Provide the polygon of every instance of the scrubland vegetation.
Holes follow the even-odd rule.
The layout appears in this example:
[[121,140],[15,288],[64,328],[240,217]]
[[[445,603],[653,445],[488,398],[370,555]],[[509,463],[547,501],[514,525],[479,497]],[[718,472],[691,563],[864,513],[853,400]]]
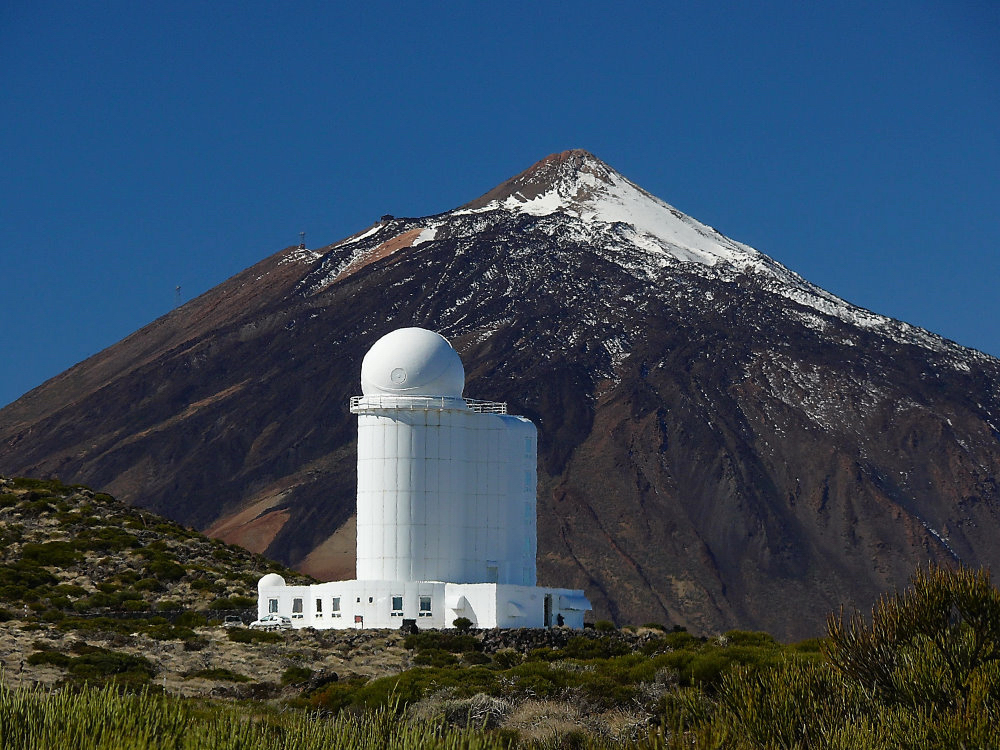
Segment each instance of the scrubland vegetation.
[[[214,613],[208,606],[170,622],[155,620],[156,595],[190,603],[202,591],[210,601],[244,595],[229,559],[270,565],[147,514],[130,527],[127,517],[116,531],[81,488],[21,485],[0,495],[0,529],[6,545],[0,592],[9,626],[28,633],[27,665],[59,676],[42,688],[9,688],[0,677],[0,747],[133,748],[430,748],[852,748],[1000,748],[1000,595],[985,570],[927,568],[917,571],[905,591],[884,596],[870,615],[832,614],[826,638],[787,645],[763,633],[734,631],[710,639],[657,625],[619,629],[605,622],[585,631],[423,631],[412,635],[319,631],[277,633],[205,627]],[[156,655],[131,647],[136,638],[198,657],[179,682],[230,686],[195,699],[168,693]],[[248,667],[252,655],[277,665],[269,683]],[[355,659],[333,673],[318,662],[336,652]],[[211,661],[222,647],[245,650],[245,660]],[[389,650],[397,655],[380,670],[358,670]],[[18,530],[13,511],[22,519],[37,511],[36,522]],[[114,582],[84,574],[93,563]]]

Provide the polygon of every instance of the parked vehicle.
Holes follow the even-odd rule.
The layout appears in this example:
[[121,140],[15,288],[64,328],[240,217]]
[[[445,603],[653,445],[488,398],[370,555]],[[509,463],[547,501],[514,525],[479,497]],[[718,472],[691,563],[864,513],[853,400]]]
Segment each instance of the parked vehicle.
[[276,614],[269,614],[249,624],[249,628],[254,629],[259,629],[271,631],[276,630],[284,630],[291,629],[292,625],[289,617]]
[[240,617],[234,615],[230,615],[225,617],[222,624],[224,628],[238,627],[242,627],[244,623]]

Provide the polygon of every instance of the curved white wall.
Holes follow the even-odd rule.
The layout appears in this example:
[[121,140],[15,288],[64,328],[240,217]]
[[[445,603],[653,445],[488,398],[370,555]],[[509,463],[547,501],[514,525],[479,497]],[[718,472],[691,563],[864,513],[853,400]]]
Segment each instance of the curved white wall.
[[524,417],[478,413],[466,409],[415,408],[411,402],[400,401],[404,408],[393,408],[384,396],[368,407],[363,400],[354,410],[359,413],[357,552],[358,579],[535,585],[535,495],[536,431],[534,425]]

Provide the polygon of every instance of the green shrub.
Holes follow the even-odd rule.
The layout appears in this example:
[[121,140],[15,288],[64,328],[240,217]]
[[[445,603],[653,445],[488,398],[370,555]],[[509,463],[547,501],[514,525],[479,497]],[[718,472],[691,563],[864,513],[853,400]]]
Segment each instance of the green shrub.
[[457,634],[439,631],[420,631],[420,632],[408,635],[404,640],[404,647],[410,650],[442,650],[454,653],[459,653],[469,651],[482,650],[482,643],[474,636],[462,633]]
[[241,643],[274,643],[283,641],[284,639],[280,633],[260,630],[254,630],[247,628],[229,628],[227,631],[227,636],[230,641]]
[[349,706],[354,702],[357,691],[367,683],[363,677],[353,677],[348,680],[330,683],[311,696],[309,700],[313,708],[336,713]]
[[192,611],[185,611],[175,619],[174,624],[191,628],[196,627],[202,627],[207,625],[208,621],[206,617],[200,613]]
[[302,683],[307,681],[313,676],[313,670],[308,668],[294,665],[287,668],[283,673],[281,677],[281,684],[286,685]]
[[116,552],[139,547],[141,543],[135,536],[116,526],[103,526],[96,529],[89,529],[78,536],[77,545],[82,549],[106,552]]
[[472,628],[472,622],[469,618],[465,617],[459,617],[453,620],[453,626],[461,632],[464,633],[468,631]]
[[67,567],[82,559],[82,555],[77,551],[72,543],[61,541],[53,541],[42,543],[25,543],[21,549],[22,560],[31,562],[44,566]]
[[883,597],[873,609],[870,626],[858,612],[850,618],[831,616],[828,622],[829,641],[825,653],[833,666],[848,679],[865,688],[873,689],[886,704],[926,710],[979,711],[1000,702],[1000,592],[993,586],[987,569],[975,570],[963,567],[951,570],[933,566],[915,572],[908,589],[891,597]]
[[72,488],[65,486],[59,479],[44,479],[25,477],[13,477],[12,481],[14,488],[39,491],[43,494],[52,494],[63,495],[72,493]]
[[73,659],[69,665],[69,672],[78,678],[92,680],[118,675],[130,674],[134,676],[143,675],[146,681],[156,674],[155,667],[144,657],[99,649],[92,652],[83,654]]
[[186,640],[196,637],[195,631],[187,627],[177,625],[165,624],[151,626],[146,631],[149,636],[157,640]]
[[508,669],[523,662],[524,658],[520,652],[512,649],[505,649],[494,653],[493,658],[494,663],[498,669]]
[[573,636],[568,641],[566,645],[558,654],[563,658],[587,659],[606,658],[624,655],[631,652],[630,646],[623,641],[618,641],[607,637],[596,639],[579,636]]
[[233,671],[227,668],[206,668],[190,674],[186,675],[187,678],[201,678],[209,680],[236,682],[250,682],[251,678]]
[[62,583],[54,587],[54,591],[69,597],[80,597],[86,593],[86,589],[78,585]]
[[599,620],[594,623],[594,627],[596,631],[603,632],[611,632],[617,630],[613,622],[605,620]]
[[37,665],[48,664],[62,668],[66,668],[73,659],[67,655],[53,650],[41,650],[33,653],[28,656],[27,662],[31,665]]
[[177,581],[184,577],[186,573],[185,569],[180,565],[173,561],[168,559],[154,559],[145,566],[148,575],[162,581]]
[[423,666],[444,667],[456,665],[459,659],[453,654],[445,650],[432,648],[419,651],[413,658],[414,664]]

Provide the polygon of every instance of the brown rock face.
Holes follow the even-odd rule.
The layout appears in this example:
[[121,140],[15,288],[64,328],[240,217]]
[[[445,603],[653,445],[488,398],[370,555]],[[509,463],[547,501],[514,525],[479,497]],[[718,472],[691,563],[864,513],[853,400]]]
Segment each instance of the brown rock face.
[[[844,604],[864,607],[926,560],[1000,565],[1000,362],[911,327],[856,309],[648,196],[585,151],[557,154],[458,211],[422,219],[389,218],[365,232],[314,253],[284,250],[31,392],[0,412],[0,473],[55,476],[101,489],[321,576],[352,577],[349,536],[354,511],[356,426],[347,402],[357,392],[361,357],[380,335],[411,324],[439,331],[452,341],[467,367],[467,397],[505,401],[540,427],[539,576],[542,582],[586,589],[598,617],[624,622],[668,621],[702,632],[754,627],[788,638],[820,634],[826,613]],[[603,222],[605,206],[641,205],[645,215],[676,222],[659,233],[634,230],[620,212]],[[704,247],[718,256],[716,263],[697,260]]]

